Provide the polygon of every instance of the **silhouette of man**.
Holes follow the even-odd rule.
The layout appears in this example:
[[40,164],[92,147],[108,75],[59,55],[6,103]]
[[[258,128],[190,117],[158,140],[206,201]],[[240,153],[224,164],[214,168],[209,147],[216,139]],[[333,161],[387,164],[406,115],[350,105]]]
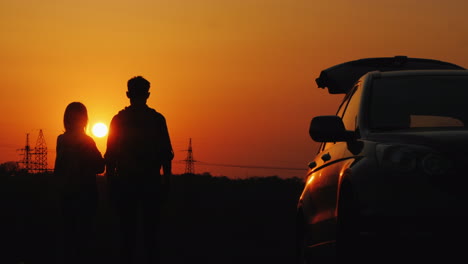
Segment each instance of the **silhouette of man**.
[[115,207],[120,220],[121,244],[121,260],[125,263],[132,263],[135,259],[136,241],[139,233],[143,238],[143,247],[149,263],[159,263],[158,229],[160,202],[169,187],[171,171],[171,164],[174,156],[165,117],[155,110],[147,106],[146,102],[149,97],[150,82],[139,75],[128,80],[126,94],[130,101],[130,106],[126,107],[113,117],[110,126],[105,156],[106,164],[106,174],[108,182],[111,202]]

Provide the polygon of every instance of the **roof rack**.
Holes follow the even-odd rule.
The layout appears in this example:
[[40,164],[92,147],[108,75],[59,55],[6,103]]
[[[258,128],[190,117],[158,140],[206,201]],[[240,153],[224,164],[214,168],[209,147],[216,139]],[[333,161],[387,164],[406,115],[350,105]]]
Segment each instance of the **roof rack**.
[[373,71],[384,71],[407,70],[446,69],[465,70],[465,68],[455,64],[439,60],[419,58],[412,58],[405,56],[396,56],[392,57],[386,57],[366,58],[343,63],[333,66],[322,71],[316,81],[318,88],[328,88],[328,92],[331,94],[346,94],[358,79],[368,72]]

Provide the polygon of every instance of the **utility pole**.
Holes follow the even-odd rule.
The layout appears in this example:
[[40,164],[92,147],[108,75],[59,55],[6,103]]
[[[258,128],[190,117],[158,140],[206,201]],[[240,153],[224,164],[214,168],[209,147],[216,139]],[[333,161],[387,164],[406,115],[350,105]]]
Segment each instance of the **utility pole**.
[[187,150],[187,156],[185,160],[184,159],[185,163],[186,161],[185,174],[195,174],[194,164],[195,160],[193,159],[193,155],[191,139],[190,137],[189,142],[189,146]]

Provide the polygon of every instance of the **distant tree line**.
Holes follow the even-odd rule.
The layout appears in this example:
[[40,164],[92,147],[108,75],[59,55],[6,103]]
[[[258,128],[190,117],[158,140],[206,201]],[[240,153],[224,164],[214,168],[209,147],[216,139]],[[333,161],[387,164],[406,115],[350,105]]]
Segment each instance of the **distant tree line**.
[[24,171],[26,170],[22,170],[19,165],[18,162],[10,161],[3,163],[0,164],[0,176],[11,176],[26,172]]

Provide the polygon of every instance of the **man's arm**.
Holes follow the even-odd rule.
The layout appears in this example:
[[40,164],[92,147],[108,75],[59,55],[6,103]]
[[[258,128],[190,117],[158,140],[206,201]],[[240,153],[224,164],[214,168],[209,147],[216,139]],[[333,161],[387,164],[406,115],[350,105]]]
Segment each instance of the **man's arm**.
[[163,180],[163,184],[166,184],[166,186],[170,186],[170,178],[172,174],[172,161],[174,157],[174,154],[168,130],[166,121],[163,115],[162,118],[162,129],[161,133],[162,139],[161,137],[162,147],[162,158]]
[[163,174],[163,184],[170,185],[170,178],[172,174],[172,160],[163,160],[162,164]]
[[118,144],[119,127],[118,124],[118,117],[114,116],[111,121],[108,134],[106,151],[104,155],[106,166],[105,174],[107,178],[108,182],[110,182],[114,176],[116,167],[118,152],[119,147]]

